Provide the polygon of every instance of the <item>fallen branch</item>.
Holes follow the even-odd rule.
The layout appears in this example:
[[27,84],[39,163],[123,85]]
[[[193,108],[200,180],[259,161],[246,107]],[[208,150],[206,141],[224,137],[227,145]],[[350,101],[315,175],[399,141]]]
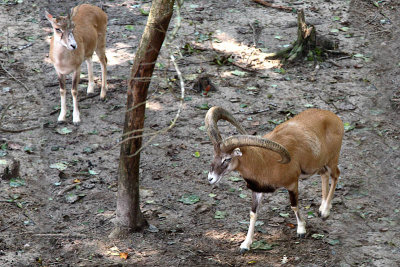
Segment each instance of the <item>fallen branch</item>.
[[1,62],[0,65],[0,66],[3,70],[5,72],[14,80],[20,84],[25,88],[28,93],[29,89],[24,83],[23,83],[15,77],[6,69],[5,68]]
[[8,104],[2,113],[0,117],[0,131],[2,132],[15,133],[19,133],[36,129],[41,127],[39,125],[27,128],[21,129],[9,129],[1,127],[2,121],[4,117],[7,112],[7,110],[15,103],[11,103],[9,104]]
[[37,126],[30,127],[28,128],[12,130],[14,129],[8,129],[1,127],[0,126],[0,131],[4,132],[13,133],[19,133],[32,130],[40,128],[40,127],[38,124]]
[[295,12],[295,8],[288,7],[279,5],[275,5],[271,3],[267,2],[263,0],[252,0],[252,1],[265,6],[278,9],[283,10],[289,12]]

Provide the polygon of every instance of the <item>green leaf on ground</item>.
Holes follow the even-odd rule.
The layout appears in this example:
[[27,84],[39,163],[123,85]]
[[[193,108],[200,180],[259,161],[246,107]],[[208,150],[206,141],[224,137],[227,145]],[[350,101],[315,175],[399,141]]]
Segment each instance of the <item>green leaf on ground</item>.
[[355,129],[355,126],[350,124],[351,123],[346,122],[345,124],[344,122],[344,129],[347,133],[347,131],[351,131],[351,130]]
[[337,29],[331,29],[330,32],[333,33],[337,33],[340,31]]
[[217,219],[224,219],[226,215],[226,212],[224,211],[218,211],[218,209],[215,213],[215,214],[214,218]]
[[236,70],[234,71],[232,71],[231,74],[237,76],[242,77],[246,76],[247,73],[242,71]]
[[240,108],[245,108],[249,106],[246,104],[240,104]]
[[265,241],[263,240],[259,240],[261,241],[256,241],[251,244],[251,249],[256,250],[271,250],[273,249],[273,245],[269,244]]
[[0,159],[0,165],[6,165],[8,163],[7,160]]
[[340,244],[340,241],[336,239],[330,239],[328,242],[328,244],[333,246],[336,245]]
[[243,178],[232,176],[227,179],[234,182],[236,182],[243,180],[241,179]]
[[57,133],[62,134],[60,135],[64,135],[68,134],[72,132],[72,130],[67,128],[68,127],[64,127],[60,129],[57,129]]
[[202,110],[206,110],[210,109],[210,105],[209,107],[208,103],[204,103],[202,104],[197,106],[197,108],[201,109]]
[[200,201],[200,200],[199,196],[193,194],[193,195],[188,194],[184,194],[178,201],[188,205],[191,205],[196,203]]
[[142,15],[147,16],[148,16],[150,12],[141,8],[139,10]]
[[18,187],[26,185],[25,184],[25,180],[24,180],[20,178],[13,178],[11,179],[10,180],[10,187],[16,187],[14,188]]
[[62,171],[66,169],[67,169],[68,165],[66,162],[57,162],[59,163],[54,163],[50,165],[50,168],[55,169],[59,169],[57,170]]
[[344,32],[347,32],[349,29],[349,27],[343,27],[338,30],[340,30]]
[[280,213],[278,214],[282,217],[288,218],[289,217],[289,213]]
[[216,197],[217,195],[213,193],[210,193],[208,196],[212,198]]
[[96,175],[100,173],[94,170],[90,170],[88,171],[90,175]]
[[126,30],[133,31],[134,30],[134,26],[132,25],[126,25],[125,28]]
[[247,195],[242,193],[238,196],[241,198],[246,198],[247,196]]
[[193,157],[199,158],[200,157],[200,153],[201,152],[197,151],[193,154],[195,156]]
[[322,234],[314,234],[313,233],[312,238],[317,239],[321,239],[325,236]]

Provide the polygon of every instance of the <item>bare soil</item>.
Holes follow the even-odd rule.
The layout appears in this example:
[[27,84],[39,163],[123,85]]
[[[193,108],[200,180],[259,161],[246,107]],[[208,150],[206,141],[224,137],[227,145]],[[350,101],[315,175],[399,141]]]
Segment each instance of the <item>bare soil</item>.
[[[332,54],[322,62],[305,60],[294,64],[281,66],[279,61],[266,61],[265,54],[284,48],[296,38],[296,14],[266,7],[250,1],[228,1],[206,0],[186,1],[182,13],[182,27],[171,45],[163,48],[151,86],[146,121],[147,133],[167,127],[177,111],[179,91],[175,70],[169,61],[169,54],[174,51],[185,80],[186,92],[185,104],[176,127],[164,135],[159,135],[141,154],[141,208],[151,227],[142,233],[134,233],[122,240],[108,240],[115,214],[119,151],[126,99],[127,79],[147,18],[139,9],[148,10],[150,1],[102,1],[109,17],[107,53],[109,61],[109,90],[106,101],[102,102],[98,97],[86,98],[87,72],[83,64],[80,96],[81,126],[74,126],[70,115],[68,124],[58,125],[59,91],[55,72],[48,60],[50,25],[43,15],[46,9],[55,15],[65,12],[80,1],[9,1],[0,2],[0,145],[1,159],[12,157],[20,162],[20,180],[0,180],[0,266],[112,266],[135,265],[158,266],[278,266],[282,264],[290,266],[400,266],[399,202],[400,190],[399,116],[400,80],[400,4],[396,1],[371,1],[367,0],[333,1],[324,0],[306,1],[275,0],[275,4],[304,9],[307,21],[315,25],[318,34],[338,41],[340,54]],[[231,111],[250,133],[261,135],[274,128],[275,124],[309,107],[316,107],[331,110],[341,117],[346,127],[340,163],[342,173],[335,196],[331,215],[325,222],[316,216],[320,202],[320,180],[317,176],[302,181],[300,187],[300,207],[307,220],[307,236],[303,239],[296,239],[295,218],[290,209],[287,191],[281,190],[267,196],[261,208],[255,241],[270,245],[270,250],[254,249],[243,255],[238,255],[239,246],[246,235],[251,193],[242,180],[231,179],[240,175],[235,172],[215,187],[209,185],[206,178],[213,151],[204,129],[205,104],[222,106]],[[200,75],[208,75],[217,89],[206,95],[193,89],[194,82]],[[200,200],[192,205],[178,201],[189,194]],[[237,133],[227,124],[220,124],[225,136]],[[98,93],[100,85],[100,64],[94,62]],[[198,49],[175,53],[187,43]],[[4,130],[20,130],[38,126],[32,130],[13,133]],[[230,56],[234,62],[214,63]],[[257,37],[254,30],[255,20],[261,30]],[[53,168],[57,162],[64,170]]]

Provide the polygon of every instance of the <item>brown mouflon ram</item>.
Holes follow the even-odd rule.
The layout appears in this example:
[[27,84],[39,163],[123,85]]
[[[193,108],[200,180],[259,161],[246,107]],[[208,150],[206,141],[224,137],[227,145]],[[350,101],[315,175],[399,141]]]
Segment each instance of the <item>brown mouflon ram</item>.
[[[308,109],[278,126],[272,131],[261,137],[248,135],[244,129],[229,112],[220,107],[213,107],[208,112],[205,118],[207,132],[214,146],[214,156],[208,178],[210,184],[216,183],[225,175],[234,170],[238,171],[247,183],[247,187],[252,190],[252,205],[250,213],[250,224],[246,238],[239,248],[241,253],[249,250],[252,243],[258,208],[264,193],[274,192],[278,188],[283,187],[288,190],[290,199],[291,207],[295,214],[297,221],[297,235],[302,238],[306,232],[306,224],[300,213],[298,206],[298,178],[304,178],[320,173],[322,180],[322,201],[319,211],[322,218],[327,218],[330,213],[332,200],[340,172],[338,167],[338,163],[344,131],[343,124],[339,117],[330,111],[317,109]],[[216,123],[221,119],[229,122],[235,126],[241,135],[233,136],[222,139]],[[331,177],[331,184],[329,189],[329,177]]]
[[94,93],[94,86],[92,56],[95,51],[100,61],[102,74],[101,99],[105,99],[107,88],[107,67],[106,69],[107,59],[105,53],[106,41],[107,19],[106,13],[98,7],[87,4],[82,4],[72,9],[70,13],[66,16],[54,17],[46,11],[46,18],[50,21],[54,33],[51,39],[49,55],[57,73],[60,87],[61,109],[57,122],[64,122],[66,118],[66,88],[65,83],[66,75],[73,73],[72,86],[71,92],[73,99],[73,124],[80,124],[80,116],[77,97],[79,80],[81,71],[81,63],[86,60],[88,71],[88,81],[87,94]]

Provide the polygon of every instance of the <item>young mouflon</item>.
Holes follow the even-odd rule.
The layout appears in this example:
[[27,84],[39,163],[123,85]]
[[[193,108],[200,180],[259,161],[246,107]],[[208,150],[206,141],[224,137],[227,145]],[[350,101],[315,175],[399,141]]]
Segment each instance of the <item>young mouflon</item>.
[[107,59],[105,54],[106,42],[107,16],[105,12],[99,7],[87,4],[84,4],[74,7],[67,16],[54,17],[46,11],[45,13],[46,17],[51,23],[53,30],[53,35],[51,39],[49,56],[57,73],[60,87],[61,109],[57,122],[64,122],[66,119],[66,84],[65,86],[66,75],[73,73],[71,94],[73,98],[73,124],[80,124],[80,113],[78,107],[77,94],[82,62],[86,60],[88,72],[88,81],[87,94],[94,93],[94,86],[92,56],[95,51],[101,63],[102,78],[101,93],[100,95],[101,99],[105,99],[107,88]]

